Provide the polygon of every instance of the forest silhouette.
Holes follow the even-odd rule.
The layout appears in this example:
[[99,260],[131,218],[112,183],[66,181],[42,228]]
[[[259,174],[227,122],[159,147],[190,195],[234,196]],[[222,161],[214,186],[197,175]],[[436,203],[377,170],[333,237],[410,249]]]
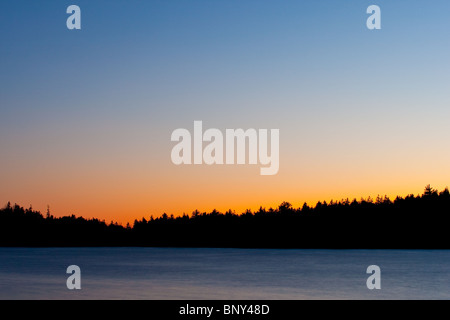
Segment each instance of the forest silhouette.
[[245,248],[282,248],[379,249],[450,249],[450,193],[448,188],[440,192],[427,185],[422,195],[401,197],[391,200],[387,196],[350,201],[346,199],[341,201],[319,202],[313,207],[305,203],[301,208],[295,208],[288,202],[281,203],[278,208],[261,208],[253,213],[250,209],[238,215],[230,210],[224,213],[214,210],[210,213],[195,211],[191,214],[178,217],[164,213],[161,217],[135,220],[133,226],[122,226],[116,223],[74,216],[54,217],[48,209],[45,217],[37,211],[8,203],[0,212],[0,246],[48,247],[77,246],[141,246],[164,247],[222,247]]

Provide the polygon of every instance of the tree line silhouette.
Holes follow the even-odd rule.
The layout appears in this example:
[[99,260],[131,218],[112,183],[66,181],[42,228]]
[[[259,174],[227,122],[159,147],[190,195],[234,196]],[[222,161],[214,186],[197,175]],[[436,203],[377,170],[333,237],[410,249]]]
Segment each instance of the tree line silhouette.
[[305,203],[301,208],[295,208],[288,202],[281,203],[278,208],[261,208],[254,212],[247,210],[239,215],[229,209],[224,213],[214,210],[210,213],[195,211],[190,215],[175,217],[164,213],[161,217],[135,220],[133,226],[122,226],[116,223],[74,216],[54,217],[48,209],[45,217],[37,211],[8,203],[0,212],[0,246],[147,246],[170,247],[226,247],[249,248],[310,248],[425,249],[450,249],[450,193],[448,188],[440,192],[427,185],[422,195],[401,197],[391,200],[387,196],[350,201],[346,199],[341,201],[319,202],[313,207]]

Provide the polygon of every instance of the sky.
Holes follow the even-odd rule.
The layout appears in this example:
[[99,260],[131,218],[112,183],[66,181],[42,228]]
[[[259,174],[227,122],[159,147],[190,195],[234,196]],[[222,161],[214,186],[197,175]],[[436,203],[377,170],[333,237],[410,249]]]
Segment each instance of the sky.
[[[295,207],[333,199],[420,194],[428,183],[441,190],[450,184],[450,125],[450,63],[450,25],[448,1],[377,1],[326,0],[314,1],[234,0],[106,1],[102,0],[40,1],[6,0],[0,2],[0,206],[10,201],[45,212],[48,204],[54,216],[74,215],[124,223],[165,212],[176,216],[194,211],[237,210],[277,207],[282,201],[290,201]],[[193,131],[194,120],[202,120],[204,128],[280,129],[280,167],[277,175],[260,176],[260,165],[174,165],[171,160],[171,133],[179,127]],[[81,8],[81,30],[68,30],[66,8],[73,3]],[[381,30],[368,30],[366,8],[373,4],[381,7]]]

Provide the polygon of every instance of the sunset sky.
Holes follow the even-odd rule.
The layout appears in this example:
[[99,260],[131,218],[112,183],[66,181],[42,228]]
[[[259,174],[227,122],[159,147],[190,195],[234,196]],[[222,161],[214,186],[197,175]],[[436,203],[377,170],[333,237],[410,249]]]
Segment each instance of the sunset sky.
[[[45,212],[48,204],[54,216],[73,214],[125,223],[151,215],[191,213],[195,209],[202,211],[272,207],[289,200],[296,208],[306,202],[312,205],[321,200],[387,195],[421,194],[426,183],[442,191],[450,182],[450,1],[342,1],[191,0],[149,1],[102,0],[40,1],[5,0],[0,2],[0,207],[9,201]],[[276,176],[260,176],[260,165],[174,165],[171,160],[171,133],[178,128],[193,130],[194,120],[202,120],[204,128],[280,129],[280,169]],[[73,3],[81,7],[82,30],[68,30],[66,8]],[[366,9],[372,3],[381,7],[381,30],[368,30]]]

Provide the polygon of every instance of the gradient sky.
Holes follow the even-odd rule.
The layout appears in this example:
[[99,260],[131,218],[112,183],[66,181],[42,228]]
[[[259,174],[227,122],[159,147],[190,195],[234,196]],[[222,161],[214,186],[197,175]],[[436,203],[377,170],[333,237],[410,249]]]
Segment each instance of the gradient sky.
[[[311,204],[324,200],[382,195],[420,194],[427,183],[441,190],[450,184],[450,35],[450,1],[298,1],[235,0],[105,1],[38,1],[4,0],[0,2],[0,206],[9,201],[45,212],[47,204],[55,216],[73,214],[125,223],[144,216],[189,213],[196,209],[203,211],[268,207],[288,201],[297,207],[306,201]],[[259,165],[174,166],[171,161],[171,132],[179,127],[193,130],[193,120],[203,120],[203,128],[275,128],[280,129],[280,170],[276,176],[259,176]],[[366,28],[366,8],[372,4],[380,5],[382,13],[382,29],[371,31]],[[72,4],[80,5],[82,13],[82,30],[68,30],[66,8]]]

